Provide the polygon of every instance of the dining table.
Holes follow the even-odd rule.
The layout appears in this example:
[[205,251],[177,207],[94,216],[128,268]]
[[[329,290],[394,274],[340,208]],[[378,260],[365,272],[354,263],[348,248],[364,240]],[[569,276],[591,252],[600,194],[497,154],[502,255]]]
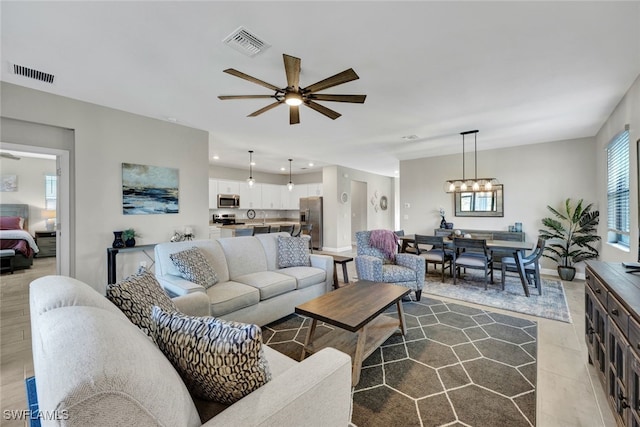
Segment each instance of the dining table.
[[[520,241],[498,240],[486,239],[486,245],[489,250],[495,250],[512,251],[512,253],[525,295],[529,297],[530,295],[528,283],[522,263],[522,258],[525,250],[533,250],[534,244],[529,241]],[[401,248],[400,252],[405,252],[410,243],[415,243],[415,234],[408,234],[403,236],[398,236],[398,240],[401,241]],[[453,239],[447,238],[442,238],[446,246],[453,246]]]

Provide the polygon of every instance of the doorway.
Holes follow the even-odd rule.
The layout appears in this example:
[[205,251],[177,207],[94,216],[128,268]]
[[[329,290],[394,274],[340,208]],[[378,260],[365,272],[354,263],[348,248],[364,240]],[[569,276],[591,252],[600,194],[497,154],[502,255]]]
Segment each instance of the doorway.
[[36,238],[36,243],[39,238],[43,247],[41,257],[55,257],[56,274],[70,276],[70,242],[69,235],[70,223],[69,216],[70,184],[69,175],[70,155],[69,151],[51,148],[8,143],[2,142],[0,146],[0,152],[9,153],[15,158],[11,161],[21,162],[17,173],[19,181],[18,188],[22,190],[14,196],[10,202],[7,197],[3,198],[2,203],[22,203],[29,205],[30,226],[28,231]]
[[367,182],[355,181],[351,180],[351,239],[352,245],[356,245],[356,240],[355,235],[356,231],[360,231],[367,230],[367,225],[368,221],[367,214]]

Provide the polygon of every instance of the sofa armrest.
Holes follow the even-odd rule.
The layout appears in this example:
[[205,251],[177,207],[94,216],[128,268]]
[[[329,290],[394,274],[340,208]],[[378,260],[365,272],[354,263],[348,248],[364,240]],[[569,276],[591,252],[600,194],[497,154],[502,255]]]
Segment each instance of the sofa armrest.
[[195,283],[189,281],[180,277],[166,274],[168,275],[155,276],[156,278],[163,288],[167,290],[173,296],[185,295],[189,293],[198,292],[205,292],[204,287]]
[[366,255],[360,255],[355,257],[355,262],[357,274],[359,280],[382,281],[383,263],[382,259],[374,256]]
[[404,253],[396,254],[396,264],[405,267],[412,269],[416,272],[416,278],[418,291],[422,289],[424,285],[425,269],[426,267],[424,258],[416,255]]
[[350,419],[351,393],[351,357],[333,348],[325,348],[285,371],[257,390],[238,401],[204,424],[203,427],[226,426],[302,426],[348,426]]
[[210,311],[211,303],[207,294],[203,292],[194,292],[187,294],[178,296],[172,299],[175,304],[181,313],[192,316],[210,316]]
[[310,254],[310,258],[311,266],[322,269],[326,271],[326,282],[325,280],[327,294],[333,290],[333,275],[334,266],[333,257],[328,255],[314,254]]

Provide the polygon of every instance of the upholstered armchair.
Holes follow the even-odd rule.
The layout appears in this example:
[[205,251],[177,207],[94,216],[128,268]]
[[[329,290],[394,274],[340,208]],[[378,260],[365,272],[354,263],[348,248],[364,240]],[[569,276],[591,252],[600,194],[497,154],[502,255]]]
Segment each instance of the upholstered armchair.
[[395,262],[386,257],[381,250],[370,245],[370,239],[371,231],[360,231],[356,232],[357,254],[355,261],[358,278],[364,280],[389,283],[406,287],[414,291],[416,296],[416,300],[420,300],[422,290],[424,285],[425,269],[425,264],[424,259],[416,255],[405,253],[400,253],[395,255]]

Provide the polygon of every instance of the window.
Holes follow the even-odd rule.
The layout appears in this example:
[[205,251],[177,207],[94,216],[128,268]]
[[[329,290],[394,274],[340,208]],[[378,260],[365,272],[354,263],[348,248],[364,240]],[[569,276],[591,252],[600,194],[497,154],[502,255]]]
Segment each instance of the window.
[[56,210],[57,206],[57,175],[45,175],[45,210]]
[[607,223],[608,231],[608,242],[619,244],[629,247],[630,214],[629,167],[629,132],[626,130],[613,139],[609,144],[607,148],[607,199],[608,219]]

